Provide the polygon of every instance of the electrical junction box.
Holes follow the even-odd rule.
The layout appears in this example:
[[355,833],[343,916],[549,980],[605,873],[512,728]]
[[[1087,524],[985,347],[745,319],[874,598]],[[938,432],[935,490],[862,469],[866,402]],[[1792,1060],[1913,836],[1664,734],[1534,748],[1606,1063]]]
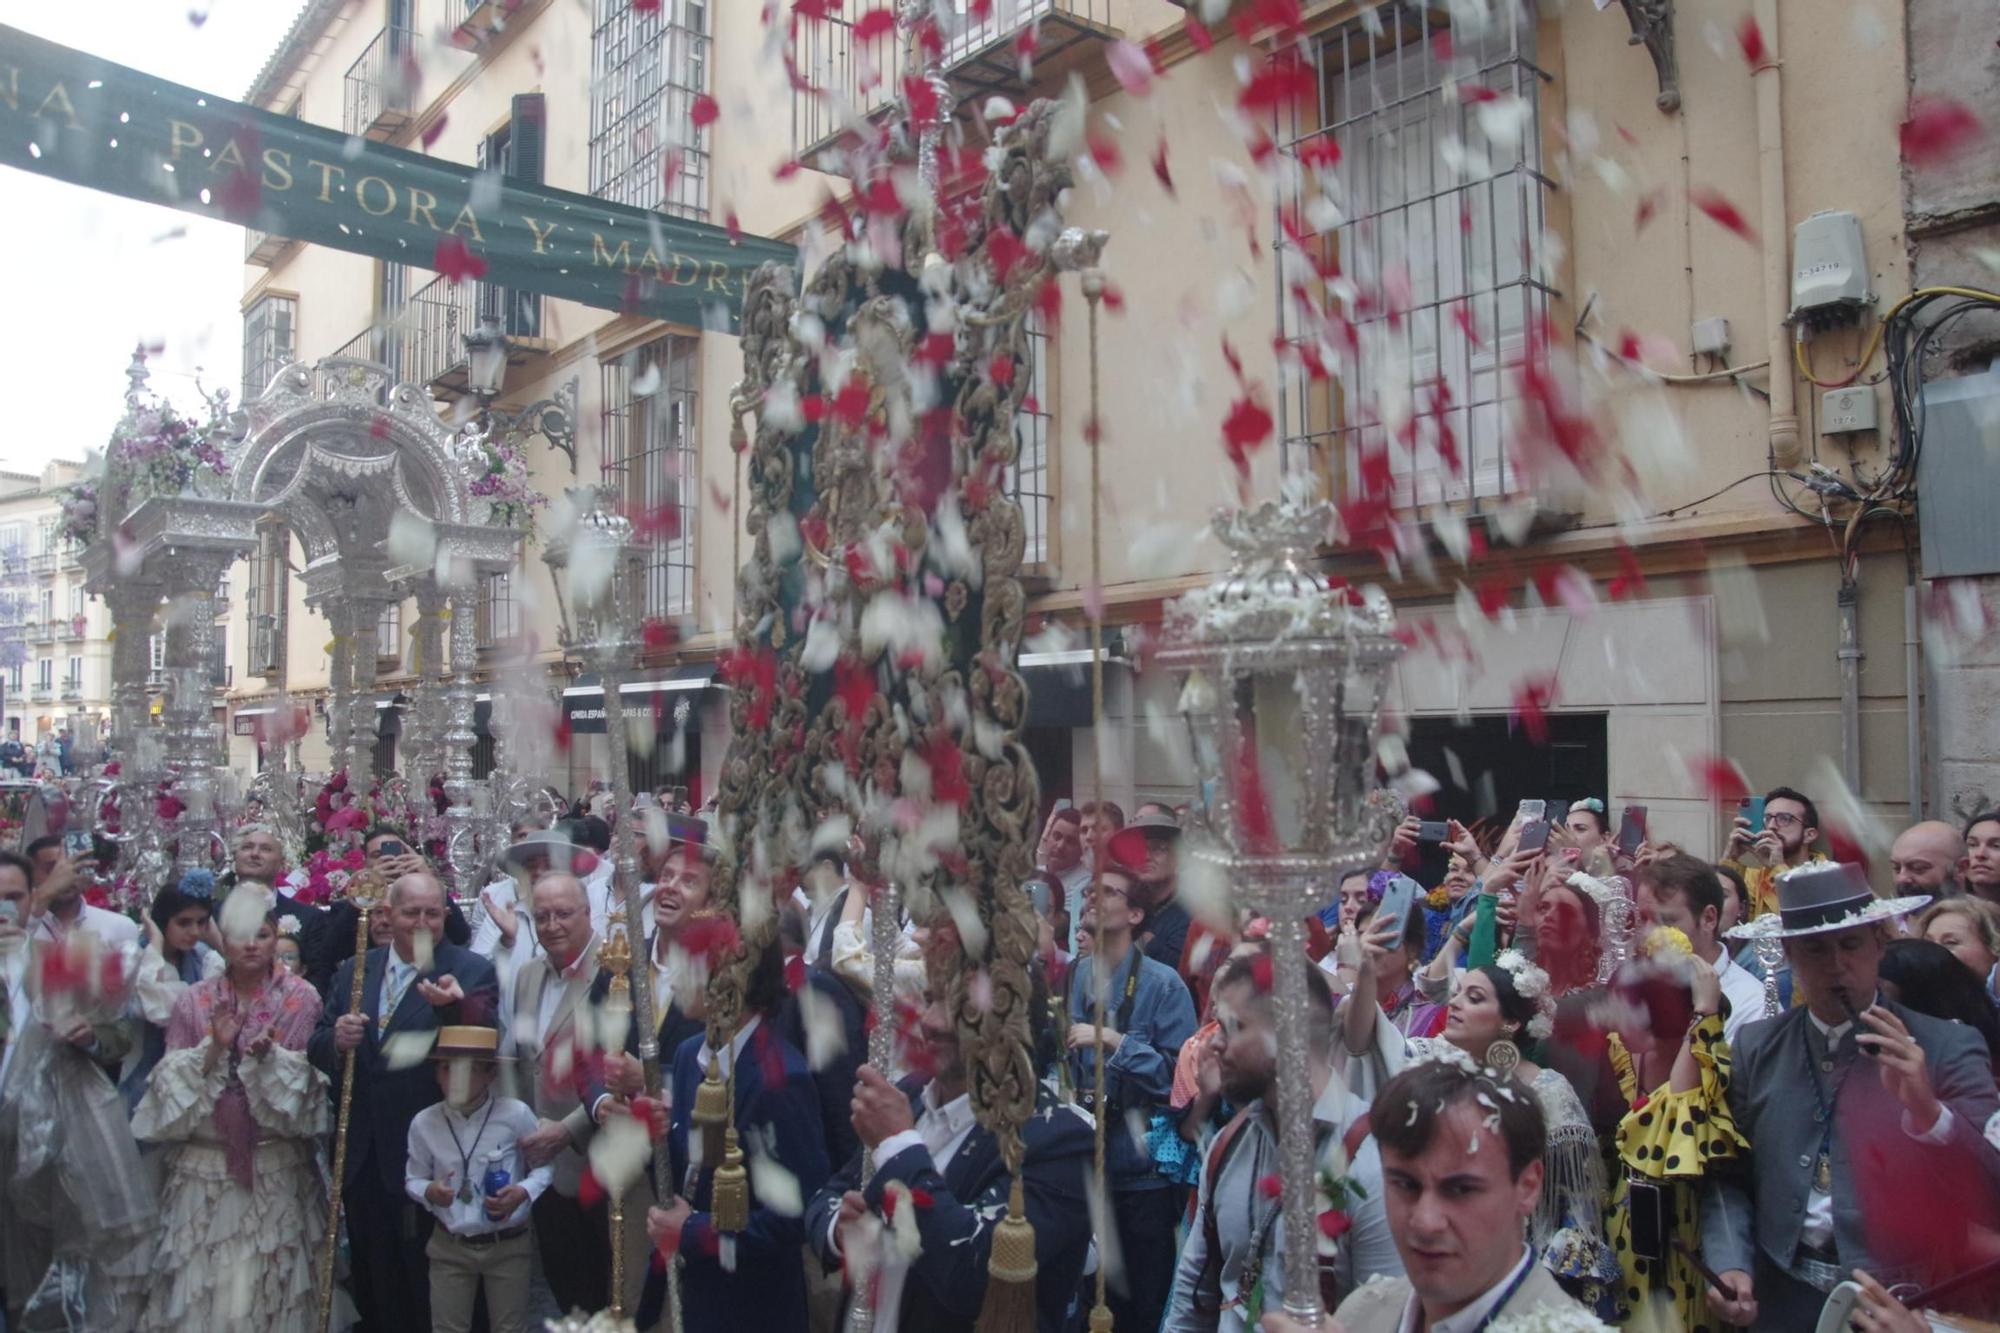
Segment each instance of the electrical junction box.
[[1861,228],[1857,216],[1847,211],[1822,211],[1810,216],[1795,227],[1793,243],[1792,320],[1813,328],[1853,322],[1874,301],[1869,289]]
[[1692,325],[1691,335],[1691,350],[1695,355],[1724,356],[1730,345],[1728,322],[1725,317],[1715,316],[1695,320]]
[[1873,388],[1863,385],[1827,390],[1822,397],[1820,428],[1823,435],[1832,435],[1873,431],[1877,429],[1877,403]]

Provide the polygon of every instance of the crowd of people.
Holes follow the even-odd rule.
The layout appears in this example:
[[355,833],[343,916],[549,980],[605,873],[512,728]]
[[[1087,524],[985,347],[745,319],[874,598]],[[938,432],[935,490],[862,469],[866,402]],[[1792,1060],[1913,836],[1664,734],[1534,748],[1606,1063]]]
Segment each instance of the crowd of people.
[[[1335,886],[1309,928],[1306,1068],[1280,1069],[1270,924],[1182,888],[1183,809],[1061,803],[1043,826],[1030,893],[1041,930],[1030,1015],[1036,1103],[1015,1162],[976,1111],[956,1013],[935,960],[963,946],[956,918],[874,924],[874,894],[839,846],[821,848],[778,903],[775,940],[748,957],[743,1020],[719,1050],[707,1031],[709,972],[750,933],[714,910],[710,827],[670,793],[627,812],[589,792],[554,821],[524,820],[488,885],[454,894],[403,828],[366,828],[362,878],[380,894],[364,924],[359,892],[317,905],[277,833],[255,824],[236,831],[229,869],[158,886],[141,921],[87,901],[91,875],[54,836],[0,854],[0,1155],[8,1181],[0,1238],[7,1329],[316,1328],[404,1329],[525,1330],[540,1314],[621,1307],[639,1328],[830,1330],[857,1292],[892,1330],[971,1329],[1000,1297],[996,1248],[1012,1205],[1033,1229],[1033,1326],[1080,1331],[1101,1298],[1119,1330],[1287,1330],[1277,1085],[1308,1079],[1318,1158],[1318,1298],[1345,1329],[1467,1333],[1532,1313],[1555,1327],[1811,1329],[1830,1298],[1852,1300],[1862,1330],[1920,1330],[1925,1302],[1985,1317],[2000,1311],[2000,814],[1912,827],[1895,839],[1879,896],[1861,867],[1826,858],[1814,801],[1782,787],[1745,806],[1715,864],[1663,842],[1617,836],[1602,800],[1526,804],[1508,825],[1406,819],[1381,859]],[[623,818],[636,833],[654,1033],[637,1032],[619,978],[613,828]],[[890,938],[899,1042],[890,1068],[865,1062],[878,948]],[[614,1256],[613,1193],[627,1220]]]

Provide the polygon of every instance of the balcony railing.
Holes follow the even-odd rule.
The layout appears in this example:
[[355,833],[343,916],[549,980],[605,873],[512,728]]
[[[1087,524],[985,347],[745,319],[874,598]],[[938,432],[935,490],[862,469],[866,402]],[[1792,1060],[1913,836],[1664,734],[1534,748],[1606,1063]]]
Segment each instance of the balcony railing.
[[86,637],[87,624],[85,618],[80,615],[60,623],[60,633],[62,638],[66,640],[80,640]]
[[245,263],[268,267],[292,244],[290,238],[262,231],[246,228],[245,247]]
[[39,642],[53,642],[58,634],[58,622],[53,620],[31,622],[31,632],[30,637]]
[[29,559],[29,566],[32,573],[39,575],[51,575],[55,573],[57,566],[57,557],[55,552],[49,551],[32,555]]
[[418,77],[415,62],[415,32],[410,28],[391,26],[381,30],[345,74],[344,125],[346,134],[385,140],[408,121],[411,93]]
[[65,699],[77,699],[81,697],[81,679],[74,677],[64,677],[61,686],[61,697]]
[[84,548],[82,544],[74,541],[64,542],[61,552],[61,562],[65,568],[75,568],[81,566]]
[[440,276],[411,296],[403,312],[388,324],[362,332],[335,353],[388,364],[398,380],[451,391],[462,391],[467,385],[467,357],[463,337],[490,319],[508,336],[510,365],[519,365],[551,348],[540,336],[542,301],[541,295],[487,284],[457,283]]
[[49,702],[53,696],[52,687],[48,682],[38,682],[31,687],[30,698],[36,702]]
[[[974,105],[995,94],[1019,100],[1026,94],[1061,85],[1071,70],[1080,68],[1123,30],[1136,0],[1017,0],[1015,4],[987,6],[990,17],[962,24],[946,38],[941,65],[961,108]],[[800,72],[816,91],[793,89],[793,149],[803,162],[824,151],[847,129],[851,115],[871,119],[887,111],[898,97],[902,76],[901,33],[886,33],[864,40],[856,39],[850,18],[802,21],[798,26],[795,51]],[[1040,25],[1028,84],[1022,81],[1017,41],[1030,25]],[[950,0],[961,18],[973,7],[973,0]]]

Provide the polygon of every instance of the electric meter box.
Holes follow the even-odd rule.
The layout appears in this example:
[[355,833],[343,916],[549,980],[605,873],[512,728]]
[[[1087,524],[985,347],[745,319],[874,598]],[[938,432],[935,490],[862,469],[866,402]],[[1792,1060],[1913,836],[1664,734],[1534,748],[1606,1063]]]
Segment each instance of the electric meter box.
[[1819,211],[1798,224],[1793,235],[1792,319],[1814,326],[1851,322],[1874,300],[1869,290],[1861,226],[1855,214],[1844,211]]

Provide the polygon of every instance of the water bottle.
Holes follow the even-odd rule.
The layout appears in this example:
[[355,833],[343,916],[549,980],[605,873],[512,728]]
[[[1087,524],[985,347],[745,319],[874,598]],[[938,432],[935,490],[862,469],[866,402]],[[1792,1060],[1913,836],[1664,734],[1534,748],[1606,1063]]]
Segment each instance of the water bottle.
[[505,1167],[497,1164],[501,1160],[499,1154],[491,1154],[487,1160],[487,1169],[483,1177],[482,1184],[485,1195],[490,1198],[497,1195],[511,1183],[511,1174]]

